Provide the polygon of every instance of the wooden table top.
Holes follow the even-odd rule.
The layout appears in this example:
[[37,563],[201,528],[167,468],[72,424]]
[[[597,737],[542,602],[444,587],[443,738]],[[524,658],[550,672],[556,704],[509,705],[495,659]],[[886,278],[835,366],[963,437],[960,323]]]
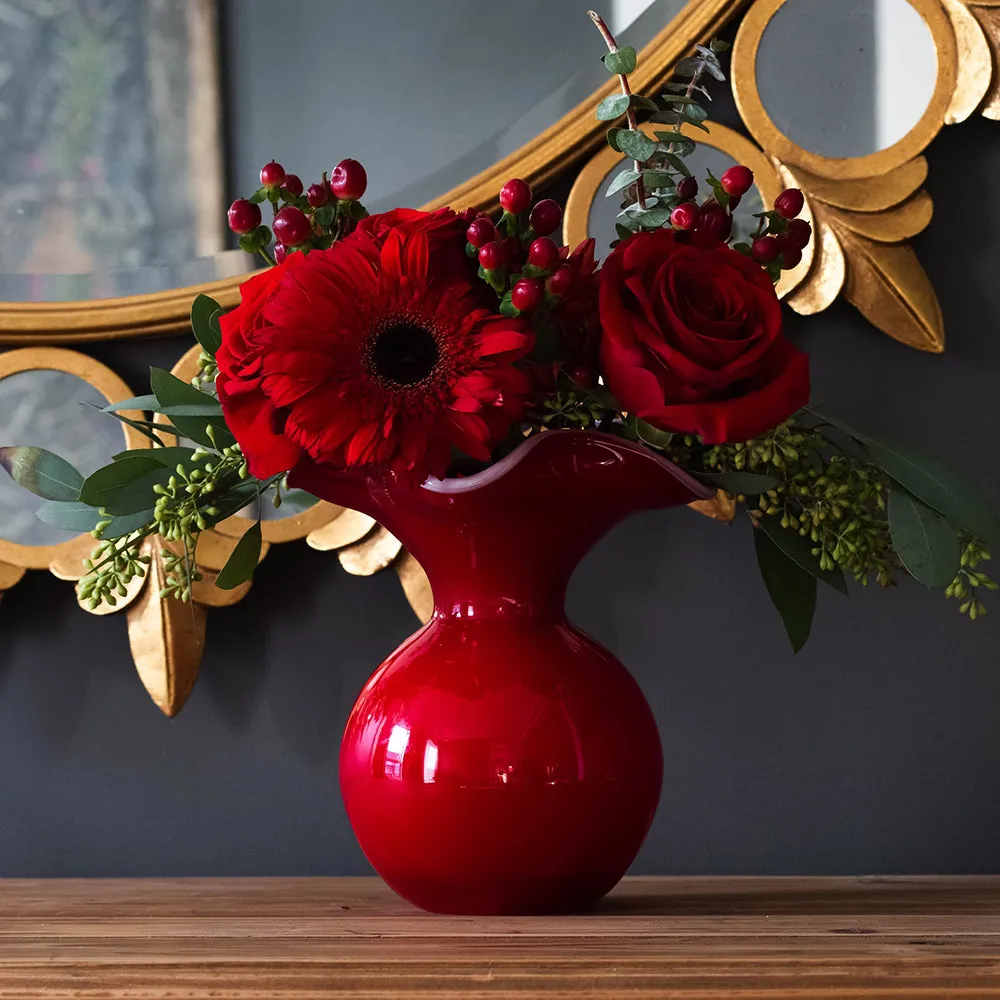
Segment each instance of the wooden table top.
[[935,998],[1000,998],[1000,878],[628,878],[594,913],[567,917],[472,918],[424,915],[398,899],[377,879],[0,880],[0,998],[175,1000],[313,1000],[409,996],[463,998],[547,997],[732,998]]

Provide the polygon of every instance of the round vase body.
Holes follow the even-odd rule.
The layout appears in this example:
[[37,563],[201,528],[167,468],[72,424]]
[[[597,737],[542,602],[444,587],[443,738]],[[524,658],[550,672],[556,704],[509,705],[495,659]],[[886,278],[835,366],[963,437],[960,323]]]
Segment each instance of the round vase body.
[[391,655],[366,685],[350,717],[341,750],[340,778],[347,811],[361,847],[378,873],[401,895],[428,911],[480,914],[563,912],[583,909],[599,900],[627,871],[649,829],[658,802],[662,778],[662,752],[652,713],[636,682],[608,651],[569,623],[564,615],[565,588],[579,560],[607,530],[632,511],[683,504],[712,494],[674,466],[641,446],[605,434],[566,430],[538,435],[477,476],[412,485],[391,476],[299,466],[291,485],[376,517],[406,545],[427,571],[436,601],[432,620]]
[[597,643],[568,624],[436,619],[392,655],[367,684],[350,717],[341,750],[341,786],[351,823],[368,860],[394,890],[420,907],[437,912],[489,914],[568,912],[594,904],[618,882],[637,854],[653,820],[662,784],[662,752],[653,716],[638,685],[619,662]]

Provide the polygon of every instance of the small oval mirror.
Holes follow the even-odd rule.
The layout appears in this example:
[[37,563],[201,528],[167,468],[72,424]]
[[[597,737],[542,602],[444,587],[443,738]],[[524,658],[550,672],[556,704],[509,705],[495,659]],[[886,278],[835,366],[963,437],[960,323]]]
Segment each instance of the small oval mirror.
[[809,152],[834,158],[862,157],[887,149],[906,136],[922,118],[933,96],[938,76],[937,49],[929,26],[915,7],[906,0],[787,0],[774,14],[760,40],[755,70],[761,102],[775,126],[790,140]]
[[[66,459],[85,475],[110,462],[113,456],[126,447],[121,426],[113,417],[100,411],[108,402],[100,392],[79,376],[58,370],[37,369],[15,373],[0,379],[0,443],[7,445],[27,445],[45,448]],[[0,473],[0,538],[16,544],[35,546],[53,545],[73,539],[76,533],[49,526],[38,519],[35,512],[43,501],[18,485],[4,473]]]

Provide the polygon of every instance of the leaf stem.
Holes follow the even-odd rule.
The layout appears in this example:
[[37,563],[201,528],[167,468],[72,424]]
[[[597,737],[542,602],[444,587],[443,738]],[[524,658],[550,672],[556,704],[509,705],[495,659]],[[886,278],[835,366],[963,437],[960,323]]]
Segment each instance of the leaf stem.
[[[602,18],[596,11],[588,10],[588,15],[591,19],[601,34],[610,52],[615,54],[618,50],[617,42]],[[641,175],[642,161],[634,160],[634,168],[639,175],[636,182],[637,202],[641,209],[646,209],[644,181]],[[635,110],[630,102],[626,114],[626,120],[629,130],[638,131]],[[619,79],[621,91],[624,96],[631,97],[632,93],[627,74],[619,74]]]

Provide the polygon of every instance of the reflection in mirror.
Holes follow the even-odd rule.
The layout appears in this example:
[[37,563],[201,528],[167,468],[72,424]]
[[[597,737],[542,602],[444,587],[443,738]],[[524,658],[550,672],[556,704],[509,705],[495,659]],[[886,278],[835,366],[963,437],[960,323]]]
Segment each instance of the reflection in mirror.
[[777,128],[803,149],[834,158],[866,156],[888,148],[908,134],[926,111],[934,93],[938,70],[936,46],[929,27],[915,7],[905,0],[787,0],[775,13],[764,32],[757,55],[756,78],[762,104]]
[[[108,401],[88,383],[76,375],[54,370],[38,369],[16,373],[0,379],[0,444],[39,446],[59,454],[85,475],[110,462],[113,456],[125,448],[121,424],[98,410]],[[43,524],[34,514],[42,500],[15,484],[7,475],[0,475],[0,538],[22,545],[54,545],[74,538],[74,533]]]
[[[588,222],[588,234],[597,240],[596,252],[599,259],[605,257],[611,242],[616,239],[615,224],[620,207],[620,196],[606,197],[606,191],[615,177],[629,161],[623,160],[614,165],[600,185],[591,204]],[[700,182],[699,201],[711,192],[704,181],[708,171],[718,177],[737,162],[731,156],[714,147],[699,143],[686,161],[694,176]],[[764,210],[760,193],[755,186],[743,198],[735,213],[733,232],[737,242],[748,238],[758,224],[753,215]]]
[[208,280],[245,270],[244,254],[223,263],[224,271],[210,257],[224,249],[224,210],[214,0],[167,3],[145,0],[20,0],[0,3],[0,228],[0,300],[84,299],[136,294]]
[[[230,155],[238,192],[252,192],[258,183],[256,171],[280,149],[285,167],[305,177],[317,177],[345,155],[364,161],[369,179],[368,209],[379,212],[398,205],[419,206],[451,190],[529,142],[607,82],[608,75],[599,58],[606,52],[580,0],[506,0],[503,6],[470,0],[434,0],[433,5],[405,1],[337,0],[291,0],[284,6],[312,28],[308,33],[274,33],[271,0],[240,0],[225,24],[232,148]],[[690,0],[602,0],[593,4],[619,36],[619,43],[641,49],[669,24]],[[318,72],[329,72],[329,40],[348,22],[357,44],[338,48],[333,80],[319,84]],[[331,100],[331,89],[343,88],[346,81],[364,81],[347,100]],[[281,87],[259,66],[281,65]],[[517,44],[495,43],[503,33],[516,32]],[[295,95],[296,114],[286,114],[289,93]],[[303,122],[324,122],[325,128],[304,129]]]
[[302,490],[283,490],[281,506],[276,508],[272,501],[272,490],[263,501],[256,501],[239,511],[240,515],[251,520],[276,521],[298,516],[306,512],[316,504],[320,502],[318,498]]

